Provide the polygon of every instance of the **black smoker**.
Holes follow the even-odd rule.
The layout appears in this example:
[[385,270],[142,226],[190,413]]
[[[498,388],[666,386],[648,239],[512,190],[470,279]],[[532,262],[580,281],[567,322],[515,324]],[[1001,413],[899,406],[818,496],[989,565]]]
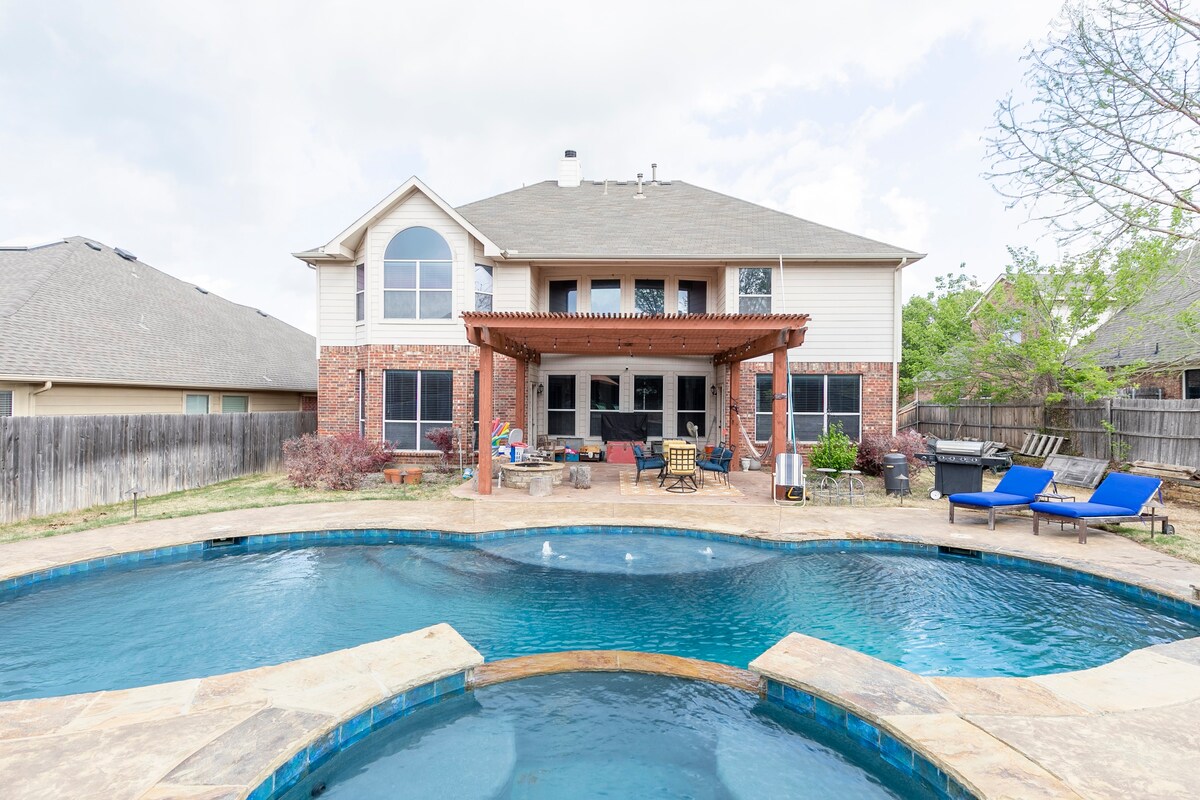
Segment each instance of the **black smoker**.
[[982,470],[991,468],[994,472],[1012,467],[1011,454],[1003,449],[1007,446],[1000,442],[956,440],[933,440],[929,446],[929,452],[916,454],[916,458],[934,466],[935,470],[934,488],[929,493],[930,498],[935,500],[950,494],[982,491]]

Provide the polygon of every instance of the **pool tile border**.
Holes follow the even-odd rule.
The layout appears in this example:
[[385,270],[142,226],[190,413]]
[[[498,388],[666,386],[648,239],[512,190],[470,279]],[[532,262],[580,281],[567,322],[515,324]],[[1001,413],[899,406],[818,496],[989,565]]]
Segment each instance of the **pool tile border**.
[[462,671],[414,687],[387,698],[362,711],[321,735],[290,756],[247,795],[247,800],[275,800],[287,792],[303,779],[338,754],[350,748],[371,733],[397,720],[448,698],[464,694],[467,687],[467,671]]
[[692,529],[649,526],[572,525],[544,527],[524,527],[473,533],[433,530],[401,529],[343,529],[234,536],[235,544],[214,544],[215,539],[104,556],[57,566],[0,580],[0,600],[5,594],[31,588],[47,581],[115,567],[125,567],[145,562],[160,563],[237,552],[255,552],[297,545],[403,544],[417,542],[469,543],[515,537],[592,534],[648,534],[685,537],[711,541],[745,544],[775,550],[815,552],[835,552],[861,551],[912,554],[948,558],[973,558],[985,564],[1019,569],[1067,579],[1083,584],[1103,588],[1194,620],[1200,620],[1200,605],[1130,582],[1095,574],[1084,570],[1029,558],[973,549],[967,555],[947,552],[943,546],[907,541],[850,538],[788,541]]
[[835,733],[843,735],[874,753],[883,762],[907,777],[925,784],[940,800],[978,800],[974,794],[930,760],[877,725],[862,718],[846,708],[791,685],[769,678],[764,678],[767,702],[798,714]]

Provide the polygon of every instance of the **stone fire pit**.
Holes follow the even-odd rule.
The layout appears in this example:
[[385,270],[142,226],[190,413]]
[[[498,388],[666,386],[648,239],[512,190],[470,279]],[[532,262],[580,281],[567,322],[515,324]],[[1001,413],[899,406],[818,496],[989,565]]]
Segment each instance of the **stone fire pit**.
[[499,467],[502,474],[502,485],[511,488],[528,488],[531,479],[540,476],[550,476],[553,485],[561,485],[565,464],[559,463],[538,463],[520,462],[518,463],[501,463]]

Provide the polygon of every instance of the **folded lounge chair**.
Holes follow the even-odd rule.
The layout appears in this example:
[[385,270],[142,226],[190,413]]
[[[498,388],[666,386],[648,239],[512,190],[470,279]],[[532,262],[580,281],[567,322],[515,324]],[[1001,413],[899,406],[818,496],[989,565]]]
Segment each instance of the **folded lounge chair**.
[[1010,468],[994,490],[983,492],[956,493],[949,496],[949,522],[953,525],[956,506],[988,511],[988,530],[995,530],[996,508],[1016,509],[1028,507],[1037,500],[1037,495],[1044,492],[1055,476],[1050,470],[1021,466],[1017,465]]
[[806,493],[805,476],[803,470],[803,459],[800,454],[786,453],[779,453],[776,457],[773,479],[772,497],[776,505],[786,505],[780,502],[778,489],[785,488],[784,499],[802,507],[806,502]]
[[1155,521],[1161,520],[1164,534],[1172,531],[1165,516],[1156,516],[1155,512],[1143,513],[1142,509],[1153,499],[1161,485],[1161,480],[1153,477],[1120,473],[1110,473],[1100,484],[1087,502],[1034,502],[1029,507],[1034,513],[1034,535],[1038,534],[1041,519],[1065,522],[1074,521],[1079,542],[1085,544],[1087,540],[1087,522],[1149,521],[1152,532]]

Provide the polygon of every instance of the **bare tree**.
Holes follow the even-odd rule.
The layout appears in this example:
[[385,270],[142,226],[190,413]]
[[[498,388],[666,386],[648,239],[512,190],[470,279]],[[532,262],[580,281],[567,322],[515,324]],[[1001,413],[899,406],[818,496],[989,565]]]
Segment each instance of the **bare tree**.
[[1010,96],[999,104],[990,144],[991,171],[985,175],[1013,206],[1026,205],[1032,218],[1048,222],[1065,243],[1095,236],[1101,246],[1137,229],[1200,243],[1200,125],[1200,21],[1186,12],[1186,0],[1073,0],[1064,7],[1060,23],[1045,44],[1030,47],[1024,59],[1030,63],[1024,80],[1033,98],[1022,104]]

